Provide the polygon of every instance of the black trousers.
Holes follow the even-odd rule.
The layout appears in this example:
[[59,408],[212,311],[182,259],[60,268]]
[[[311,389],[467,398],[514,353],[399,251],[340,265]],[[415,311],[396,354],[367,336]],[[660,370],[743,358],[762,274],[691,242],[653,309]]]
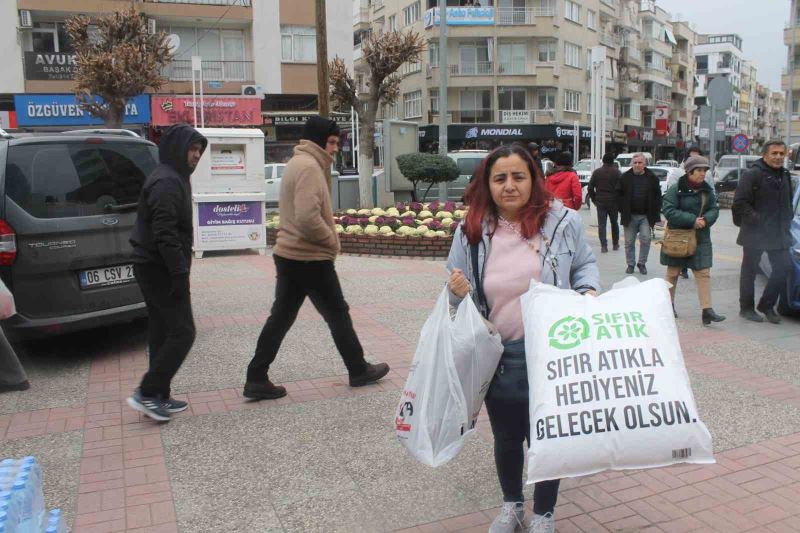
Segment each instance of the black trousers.
[[[499,364],[505,368],[504,380],[496,376],[491,385],[485,401],[494,438],[494,455],[498,477],[505,502],[523,502],[523,475],[525,452],[524,443],[530,444],[530,417],[527,390],[527,372],[525,362],[524,346],[518,340],[508,344]],[[552,513],[557,501],[560,479],[537,482],[534,486],[533,509],[535,514]]]
[[348,306],[344,298],[333,261],[296,261],[273,255],[277,273],[275,299],[269,316],[258,339],[255,354],[248,367],[247,374],[247,382],[262,382],[267,379],[269,367],[274,360],[286,334],[294,323],[301,306],[307,295],[329,326],[336,346],[350,375],[354,376],[365,372],[367,363],[364,358],[363,350],[353,326]]
[[774,307],[786,285],[786,278],[789,266],[789,253],[787,249],[777,250],[763,250],[744,246],[740,275],[740,310],[754,310],[755,292],[755,281],[761,256],[766,252],[771,265],[772,271],[758,305],[761,308],[765,309]]
[[618,245],[619,241],[619,234],[618,209],[611,207],[611,208],[597,204],[596,204],[599,238],[602,246],[607,248],[607,220],[610,220],[612,240],[613,245]]
[[149,333],[148,337],[149,359],[149,368],[141,382],[140,388],[142,396],[169,398],[171,382],[192,347],[196,334],[189,294],[179,299],[169,294],[172,288],[171,278],[167,270],[161,266],[149,264],[135,264],[134,273],[145,300],[149,316]]

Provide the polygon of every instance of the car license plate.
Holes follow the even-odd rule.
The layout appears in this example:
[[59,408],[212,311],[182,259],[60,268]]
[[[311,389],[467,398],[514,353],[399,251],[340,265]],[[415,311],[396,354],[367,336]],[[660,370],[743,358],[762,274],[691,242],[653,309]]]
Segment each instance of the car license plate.
[[118,265],[103,268],[80,271],[79,276],[81,289],[87,289],[129,283],[135,281],[133,270],[133,265]]

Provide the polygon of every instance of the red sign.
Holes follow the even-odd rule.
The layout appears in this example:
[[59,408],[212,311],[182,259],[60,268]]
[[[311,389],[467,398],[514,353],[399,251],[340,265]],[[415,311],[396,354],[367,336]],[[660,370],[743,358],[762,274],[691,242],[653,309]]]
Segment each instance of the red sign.
[[[256,126],[262,124],[261,107],[261,99],[257,97],[235,96],[205,95],[203,105],[206,127],[220,126]],[[180,123],[194,124],[194,106],[192,96],[151,96],[151,123],[155,126],[165,126]],[[199,96],[196,100],[197,108],[197,124],[200,125],[200,101]]]
[[0,129],[12,129],[17,128],[17,119],[15,111],[0,111]]
[[668,107],[664,106],[657,106],[655,109],[655,134],[658,136],[665,136],[669,133],[668,114]]

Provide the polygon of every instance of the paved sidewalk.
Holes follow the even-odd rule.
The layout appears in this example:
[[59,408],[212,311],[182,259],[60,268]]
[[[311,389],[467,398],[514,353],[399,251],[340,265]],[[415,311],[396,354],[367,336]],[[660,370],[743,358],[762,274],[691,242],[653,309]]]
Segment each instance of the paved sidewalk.
[[[24,346],[22,356],[33,386],[30,391],[0,395],[0,456],[35,455],[43,462],[47,505],[62,507],[78,532],[277,532],[486,531],[502,499],[493,465],[491,432],[485,416],[479,421],[477,434],[452,463],[435,470],[418,464],[397,444],[392,425],[394,409],[423,324],[445,280],[444,262],[346,257],[336,261],[356,327],[369,358],[389,362],[394,370],[380,384],[354,390],[347,386],[345,371],[322,318],[306,303],[296,325],[286,339],[270,376],[291,391],[284,400],[246,403],[241,396],[244,372],[272,299],[274,268],[271,256],[222,254],[195,261],[193,297],[199,334],[195,346],[173,385],[177,397],[189,400],[191,408],[164,426],[143,419],[123,403],[146,367],[143,327],[133,324]],[[744,323],[737,316],[738,253],[727,211],[722,221],[715,229],[714,306],[729,319],[712,328],[701,327],[692,280],[680,281],[678,291],[679,331],[699,409],[714,438],[717,464],[607,473],[563,482],[556,514],[559,531],[763,531],[800,531],[800,322],[787,320],[779,326]],[[621,251],[598,256],[605,285],[623,278],[624,256]],[[664,275],[654,248],[648,263],[652,276]],[[588,233],[596,232],[583,210]]]

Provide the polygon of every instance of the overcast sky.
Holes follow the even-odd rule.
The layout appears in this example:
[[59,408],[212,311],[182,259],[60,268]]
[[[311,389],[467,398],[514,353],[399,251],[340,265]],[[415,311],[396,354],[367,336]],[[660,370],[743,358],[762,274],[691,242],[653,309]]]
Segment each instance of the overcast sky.
[[698,33],[735,33],[742,37],[744,58],[755,61],[758,70],[757,75],[759,82],[768,86],[773,90],[780,90],[781,69],[785,66],[787,55],[786,48],[783,42],[783,29],[789,18],[790,0],[658,0],[656,4],[673,15],[673,19],[688,20]]

